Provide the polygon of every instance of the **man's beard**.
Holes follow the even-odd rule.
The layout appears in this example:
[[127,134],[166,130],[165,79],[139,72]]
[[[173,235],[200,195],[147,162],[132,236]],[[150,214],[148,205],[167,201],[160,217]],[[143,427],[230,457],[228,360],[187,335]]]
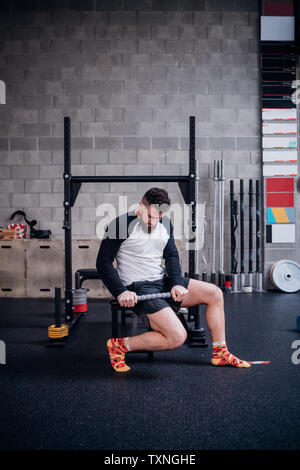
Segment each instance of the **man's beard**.
[[145,233],[151,233],[152,229],[151,223],[149,226],[147,222],[146,224],[140,217],[140,225],[142,229]]

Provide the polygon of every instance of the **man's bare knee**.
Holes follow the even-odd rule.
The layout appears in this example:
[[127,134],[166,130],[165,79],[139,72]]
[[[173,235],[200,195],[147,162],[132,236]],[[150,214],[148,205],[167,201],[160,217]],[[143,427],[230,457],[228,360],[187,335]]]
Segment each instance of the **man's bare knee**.
[[212,293],[211,298],[211,302],[223,302],[224,299],[223,292],[218,286],[215,286]]
[[187,336],[186,331],[182,324],[172,309],[169,307],[153,314],[149,314],[148,317],[150,321],[150,325],[153,330],[160,333],[164,342],[164,347],[162,348],[168,350],[175,349],[181,346],[185,341]]
[[174,349],[178,348],[182,345],[183,345],[186,340],[187,336],[186,330],[183,328],[181,329],[179,331],[179,329],[173,332],[167,336],[167,341],[168,349]]

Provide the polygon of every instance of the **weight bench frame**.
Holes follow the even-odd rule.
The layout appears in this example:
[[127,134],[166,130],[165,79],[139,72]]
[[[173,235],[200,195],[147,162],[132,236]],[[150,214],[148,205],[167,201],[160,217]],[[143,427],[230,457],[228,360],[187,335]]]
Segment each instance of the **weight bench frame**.
[[85,269],[78,269],[75,273],[75,287],[76,289],[80,289],[82,285],[85,280],[95,279],[99,279],[100,281],[100,277],[96,269],[91,269],[93,268],[88,269],[84,268]]
[[[110,302],[111,309],[112,329],[112,337],[117,339],[118,335],[119,312],[121,312],[121,325],[125,326],[128,315],[127,311],[131,311],[131,308],[121,307],[120,304],[115,299],[111,299]],[[97,269],[91,269],[85,268],[83,269],[78,269],[75,273],[75,289],[81,289],[82,285],[85,280],[94,279],[100,279]],[[136,352],[142,352],[147,353],[149,360],[153,360],[153,351],[133,351]],[[143,317],[144,322],[146,327],[147,320]],[[147,330],[151,331],[150,325]],[[139,318],[136,316],[136,321]]]

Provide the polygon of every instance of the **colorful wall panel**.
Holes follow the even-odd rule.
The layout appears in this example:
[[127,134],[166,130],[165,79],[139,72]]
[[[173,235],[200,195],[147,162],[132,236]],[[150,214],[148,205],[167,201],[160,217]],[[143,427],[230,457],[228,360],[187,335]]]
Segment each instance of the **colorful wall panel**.
[[295,207],[267,207],[267,223],[277,224],[280,223],[294,223],[295,221]]
[[266,243],[295,243],[296,224],[295,207],[295,182],[293,177],[289,178],[266,178],[265,182],[266,200]]
[[297,176],[297,165],[291,165],[277,164],[275,165],[264,165],[263,168],[263,175],[264,177],[271,176]]
[[262,154],[264,163],[269,162],[297,162],[297,150],[293,149],[264,149]]
[[262,130],[263,134],[270,135],[296,135],[297,131],[297,127],[296,122],[291,123],[289,122],[266,122],[262,124]]
[[261,58],[261,105],[262,127],[262,162],[265,194],[264,194],[266,234],[265,239],[267,244],[274,244],[295,243],[296,226],[295,191],[295,179],[298,175],[297,111],[294,97],[296,88],[296,62],[294,28],[295,19],[291,13],[291,3],[288,8],[275,2],[267,2],[261,18],[261,40],[260,44]]
[[283,108],[264,108],[266,109],[262,109],[262,121],[266,120],[271,121],[275,120],[286,121],[296,121],[297,117],[297,112],[296,108],[285,109]]
[[265,135],[262,140],[263,149],[280,149],[297,148],[297,136],[293,137],[285,136],[281,137],[273,136],[269,136],[265,137]]
[[273,225],[275,224],[269,225],[267,223],[266,228],[266,242],[269,243],[295,243],[295,224],[289,224]]

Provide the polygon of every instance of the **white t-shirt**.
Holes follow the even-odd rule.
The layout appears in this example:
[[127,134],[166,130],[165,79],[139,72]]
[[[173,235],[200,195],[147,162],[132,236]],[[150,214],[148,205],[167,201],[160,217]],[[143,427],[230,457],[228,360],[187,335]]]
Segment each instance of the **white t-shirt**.
[[148,280],[149,281],[160,279],[164,276],[164,270],[162,266],[162,259],[163,251],[169,239],[169,234],[163,224],[158,223],[150,234],[146,233],[142,228],[138,220],[129,236],[121,245],[116,256],[118,275],[125,286],[129,285],[133,282]]

